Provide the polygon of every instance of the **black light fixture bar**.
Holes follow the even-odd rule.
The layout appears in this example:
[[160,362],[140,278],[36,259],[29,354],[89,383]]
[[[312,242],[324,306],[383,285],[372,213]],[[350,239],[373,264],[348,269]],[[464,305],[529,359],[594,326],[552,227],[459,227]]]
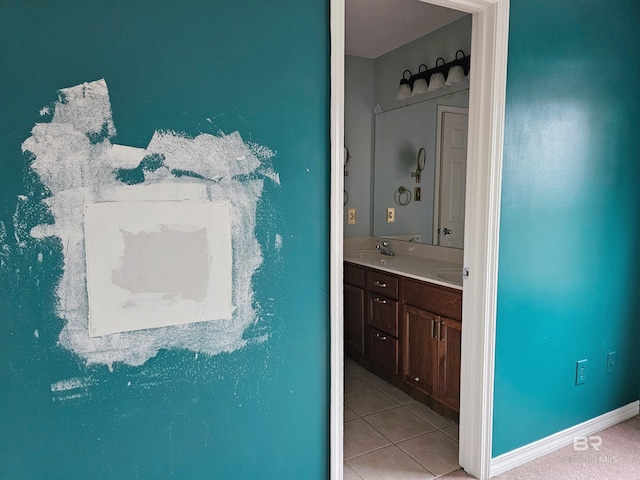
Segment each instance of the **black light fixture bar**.
[[[464,57],[464,53],[461,49],[456,52],[456,59],[448,63],[437,65],[438,61],[441,60],[444,62],[444,58],[440,57],[436,60],[436,67],[422,71],[412,75],[408,80],[412,89],[416,79],[423,78],[429,83],[431,76],[435,73],[443,73],[445,80],[448,76],[449,70],[456,65],[462,66],[465,76],[468,75],[470,67],[470,55]],[[462,53],[462,57],[458,59],[458,53]]]

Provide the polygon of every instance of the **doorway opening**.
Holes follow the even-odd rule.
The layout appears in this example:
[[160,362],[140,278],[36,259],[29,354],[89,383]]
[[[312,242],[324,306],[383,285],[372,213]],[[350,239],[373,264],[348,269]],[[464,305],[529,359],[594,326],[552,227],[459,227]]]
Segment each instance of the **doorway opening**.
[[[459,464],[468,472],[480,478],[489,478],[491,474],[491,430],[493,399],[493,359],[495,340],[495,312],[500,193],[508,20],[508,0],[428,0],[433,4],[472,14],[472,58],[469,107],[469,143],[466,197],[475,201],[467,202],[465,216],[464,266],[470,273],[464,284],[462,350]],[[331,289],[331,478],[342,479],[343,447],[343,323],[342,272],[344,178],[344,49],[345,27],[344,0],[331,0],[331,120],[332,152]]]

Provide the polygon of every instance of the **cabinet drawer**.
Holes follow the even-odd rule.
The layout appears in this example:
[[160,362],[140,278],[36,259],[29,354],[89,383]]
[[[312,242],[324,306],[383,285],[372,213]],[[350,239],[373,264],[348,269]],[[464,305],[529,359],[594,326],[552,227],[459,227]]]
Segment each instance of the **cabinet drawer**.
[[370,291],[390,298],[397,299],[398,297],[398,283],[399,285],[398,277],[375,270],[367,270],[365,276],[365,288]]
[[372,292],[367,292],[367,299],[368,324],[382,331],[395,337],[398,337],[398,301]]
[[344,263],[344,282],[355,286],[362,287],[364,286],[364,268],[353,265],[348,263]]
[[394,376],[398,374],[398,340],[372,327],[368,328],[369,336],[369,353],[371,360],[393,372]]
[[462,320],[462,292],[457,290],[413,280],[405,279],[403,285],[403,300],[405,304],[412,305],[419,308],[460,321]]

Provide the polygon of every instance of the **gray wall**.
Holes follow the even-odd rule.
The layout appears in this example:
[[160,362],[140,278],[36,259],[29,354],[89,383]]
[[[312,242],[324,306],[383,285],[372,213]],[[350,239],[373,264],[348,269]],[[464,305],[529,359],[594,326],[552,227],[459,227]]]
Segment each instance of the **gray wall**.
[[[345,189],[348,194],[348,201],[345,206],[344,217],[344,233],[345,237],[369,236],[371,231],[371,210],[373,142],[374,66],[374,60],[352,56],[345,56],[345,144],[350,152],[350,159],[345,169],[350,173],[345,178]],[[353,225],[347,225],[347,212],[348,208],[355,208],[357,212],[357,223]]]
[[[394,100],[402,73],[406,68],[416,73],[421,63],[426,63],[429,68],[434,67],[436,58],[442,57],[447,61],[453,60],[457,50],[462,49],[468,56],[470,52],[471,38],[471,16],[467,16],[436,31],[375,59],[369,59],[352,56],[345,56],[345,143],[351,152],[351,158],[347,168],[349,174],[345,179],[345,189],[348,193],[348,202],[344,210],[344,237],[369,236],[372,232],[373,179],[372,175],[374,151],[374,134],[375,116],[372,111],[378,103],[384,112],[431,99],[442,95],[442,90],[401,102]],[[347,225],[347,212],[348,208],[357,208],[357,224]],[[447,87],[446,93],[450,94],[468,88],[468,81],[457,86]],[[442,102],[448,105],[458,105],[458,103]]]

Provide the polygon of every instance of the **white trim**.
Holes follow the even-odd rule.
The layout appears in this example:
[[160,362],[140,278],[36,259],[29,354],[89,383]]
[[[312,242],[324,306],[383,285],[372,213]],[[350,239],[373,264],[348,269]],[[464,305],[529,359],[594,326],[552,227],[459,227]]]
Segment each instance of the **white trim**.
[[344,71],[345,11],[344,0],[330,0],[331,57],[330,61],[331,85],[330,113],[331,121],[331,190],[330,207],[331,211],[330,230],[330,377],[330,462],[329,467],[330,479],[339,480],[343,479],[343,397],[344,393],[343,376],[344,361],[343,340],[343,243],[344,139]]
[[468,116],[468,108],[443,105],[437,105],[436,135],[435,166],[434,178],[438,180],[434,183],[433,224],[432,245],[439,245],[439,236],[438,231],[440,227],[440,200],[441,178],[440,178],[442,162],[441,154],[442,140],[443,114],[448,113],[464,114]]
[[[421,0],[433,4],[473,14],[469,114],[469,141],[466,198],[471,198],[465,213],[465,236],[464,265],[470,268],[471,276],[465,282],[463,300],[462,364],[461,368],[460,465],[468,472],[482,480],[490,478],[492,434],[498,243],[506,81],[509,0]],[[331,273],[330,300],[331,322],[331,453],[330,470],[332,480],[342,480],[343,337],[342,286],[343,159],[344,75],[344,0],[330,0],[331,52],[331,166]]]
[[573,443],[575,437],[580,436],[587,437],[638,415],[640,406],[640,401],[635,401],[629,404],[544,438],[494,458],[491,463],[491,473],[495,476],[514,468]]

